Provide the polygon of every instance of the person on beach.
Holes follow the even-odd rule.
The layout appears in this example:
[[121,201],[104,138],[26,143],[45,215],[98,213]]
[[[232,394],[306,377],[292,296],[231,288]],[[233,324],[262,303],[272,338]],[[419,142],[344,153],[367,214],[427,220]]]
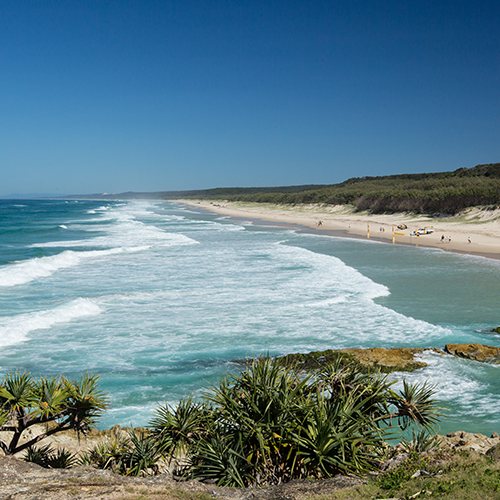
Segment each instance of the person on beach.
[[443,234],[441,237],[441,243],[444,243],[445,237]]
[[468,238],[468,242],[470,245],[471,241],[471,239],[469,236]]

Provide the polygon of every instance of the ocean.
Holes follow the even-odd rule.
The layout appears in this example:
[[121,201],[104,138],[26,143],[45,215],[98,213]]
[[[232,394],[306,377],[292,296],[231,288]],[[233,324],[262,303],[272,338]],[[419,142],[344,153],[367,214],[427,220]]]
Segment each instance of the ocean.
[[[1,200],[0,211],[0,375],[17,370],[46,375],[62,374],[75,379],[87,370],[101,375],[100,387],[111,396],[111,407],[98,425],[102,429],[116,424],[138,426],[147,424],[157,406],[167,401],[173,405],[188,394],[199,396],[226,373],[236,371],[242,358],[264,354],[276,355],[348,347],[443,347],[447,343],[479,342],[500,347],[500,336],[490,330],[500,325],[500,261],[430,249],[382,243],[376,240],[341,238],[301,231],[291,226],[262,225],[205,212],[181,204],[158,201]],[[438,429],[443,434],[457,429],[488,434],[500,431],[500,367],[427,352],[421,357],[429,366],[411,373],[390,375],[394,380],[428,381],[436,386],[437,395],[451,410]]]

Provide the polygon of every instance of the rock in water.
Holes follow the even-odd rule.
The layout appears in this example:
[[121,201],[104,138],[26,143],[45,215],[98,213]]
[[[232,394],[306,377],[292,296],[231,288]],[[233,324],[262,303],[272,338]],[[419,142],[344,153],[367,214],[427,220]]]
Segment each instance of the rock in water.
[[353,364],[363,371],[369,371],[376,369],[384,373],[389,373],[395,371],[412,371],[427,366],[425,362],[414,359],[425,351],[430,350],[443,354],[443,351],[437,349],[421,348],[393,348],[387,349],[378,347],[365,349],[353,348],[347,348],[339,350],[335,350],[317,351],[306,354],[289,354],[281,358],[284,364],[297,364],[305,370],[317,368],[338,360],[346,364]]
[[341,349],[341,352],[351,355],[356,359],[358,363],[366,367],[377,368],[384,372],[399,371],[410,371],[427,366],[425,362],[414,360],[415,355],[421,355],[425,350],[421,348],[392,348],[388,349],[382,348],[371,348],[365,349],[351,348]]
[[448,353],[456,356],[481,362],[500,363],[500,347],[489,346],[478,343],[471,343],[469,344],[446,344],[445,351]]

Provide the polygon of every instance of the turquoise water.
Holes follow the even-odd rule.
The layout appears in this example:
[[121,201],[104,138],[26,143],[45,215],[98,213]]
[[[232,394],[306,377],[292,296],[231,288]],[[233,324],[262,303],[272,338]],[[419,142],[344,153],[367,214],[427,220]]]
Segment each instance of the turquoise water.
[[[285,227],[273,227],[226,219],[214,214],[198,212],[184,205],[163,202],[31,201],[0,201],[0,371],[27,370],[35,374],[62,374],[77,378],[85,369],[101,374],[101,385],[112,397],[112,406],[99,426],[146,424],[156,405],[166,400],[172,403],[191,393],[200,394],[203,388],[237,367],[236,360],[262,353],[280,354],[347,347],[398,346],[443,347],[445,343],[476,342],[500,346],[500,336],[487,332],[500,324],[499,301],[500,262],[434,250],[310,234]],[[404,377],[436,384],[439,397],[453,409],[441,426],[441,433],[459,429],[488,433],[500,430],[500,367],[427,353],[422,357],[430,366]]]

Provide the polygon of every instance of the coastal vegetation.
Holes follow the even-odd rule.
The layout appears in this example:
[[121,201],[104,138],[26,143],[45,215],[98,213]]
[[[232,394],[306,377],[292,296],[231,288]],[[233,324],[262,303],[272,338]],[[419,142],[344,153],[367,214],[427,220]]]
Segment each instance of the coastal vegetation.
[[202,190],[143,192],[129,192],[117,194],[100,194],[72,196],[65,198],[118,199],[157,199],[172,200],[181,199],[204,200],[220,200],[291,205],[300,204],[348,205],[359,211],[369,211],[373,213],[390,213],[403,212],[453,215],[469,207],[478,206],[494,209],[500,206],[500,163],[478,165],[471,168],[460,168],[454,171],[445,172],[380,176],[369,176],[358,178],[351,178],[338,184],[265,187],[245,187],[217,188]]
[[[167,404],[158,408],[146,433],[130,431],[127,437],[117,435],[76,458],[63,452],[56,454],[50,447],[34,448],[36,442],[62,429],[71,428],[83,432],[108,402],[95,387],[96,378],[85,375],[80,383],[54,379],[34,381],[28,374],[15,374],[6,377],[1,391],[4,407],[5,430],[14,431],[14,438],[3,448],[10,454],[28,449],[26,458],[43,466],[70,466],[76,462],[129,475],[152,474],[157,472],[160,459],[176,463],[176,474],[186,478],[212,481],[221,486],[239,486],[279,484],[297,478],[323,479],[339,474],[360,474],[377,469],[388,449],[387,441],[404,429],[418,427],[423,443],[442,414],[431,387],[405,384],[401,391],[395,392],[386,376],[379,373],[364,373],[357,365],[340,360],[307,372],[293,365],[286,366],[278,359],[266,357],[253,360],[236,375],[228,375],[215,386],[208,388],[201,403],[189,397],[174,407]],[[57,422],[46,433],[19,445],[21,433],[33,423]]]
[[425,384],[421,386],[405,384],[400,392],[393,391],[386,375],[362,373],[355,365],[334,363],[307,374],[293,366],[285,366],[278,360],[265,357],[252,361],[240,374],[228,376],[206,393],[202,404],[189,399],[174,408],[167,405],[158,409],[151,424],[152,432],[164,450],[185,457],[178,473],[185,477],[212,481],[221,486],[246,486],[260,484],[277,484],[297,478],[323,479],[341,473],[359,474],[376,469],[387,451],[386,441],[402,430],[415,426],[432,433],[433,425],[438,422],[442,408],[435,402],[433,389]]
[[386,176],[351,178],[339,184],[320,186],[301,186],[258,189],[254,188],[218,189],[184,193],[183,198],[214,199],[224,199],[230,201],[238,201],[279,204],[301,204],[305,203],[333,205],[351,205],[358,211],[368,210],[373,213],[384,213],[405,212],[454,214],[468,207],[477,206],[487,206],[495,209],[500,203],[500,163],[461,168],[452,172],[417,174],[407,174]]
[[[216,385],[207,388],[200,402],[188,397],[175,406],[165,404],[158,407],[147,429],[123,431],[116,430],[90,450],[74,455],[62,449],[53,450],[49,445],[37,447],[35,443],[66,427],[85,433],[109,404],[107,398],[97,387],[98,377],[86,374],[78,381],[69,381],[62,377],[55,379],[34,378],[30,375],[16,373],[6,376],[1,385],[3,431],[8,430],[14,435],[22,428],[27,429],[36,422],[48,425],[47,432],[17,444],[4,442],[2,448],[6,454],[23,451],[24,459],[51,469],[87,465],[125,475],[144,476],[153,475],[166,466],[181,480],[193,479],[213,485],[223,486],[283,488],[293,479],[309,480],[299,498],[309,498],[305,491],[314,491],[315,499],[323,486],[313,481],[335,477],[346,477],[346,484],[338,488],[326,482],[321,500],[375,498],[414,498],[429,496],[444,498],[500,498],[500,447],[496,446],[485,456],[469,451],[455,451],[442,445],[442,439],[464,442],[465,433],[452,433],[445,438],[436,436],[433,429],[444,411],[435,399],[433,387],[404,384],[401,391],[393,391],[391,382],[378,370],[367,370],[351,356],[343,354],[324,361],[322,355],[314,357],[318,364],[306,368],[303,362],[292,358],[258,358],[242,366],[241,373],[227,376]],[[133,483],[125,490],[133,499],[137,490],[142,498],[177,498],[174,488],[151,484],[140,486]],[[177,492],[184,499],[204,497],[199,493]],[[401,443],[394,448],[386,443],[395,436]],[[470,434],[471,438],[492,442],[484,436]],[[410,430],[411,440],[405,439],[402,429]],[[100,480],[93,479],[92,488],[100,487]],[[253,489],[252,498],[260,498],[258,489]],[[72,487],[81,480],[76,477],[71,482]],[[268,494],[264,488],[262,498],[270,498]],[[114,480],[107,478],[108,489]]]
[[[92,427],[108,405],[108,398],[97,386],[99,377],[86,373],[78,381],[71,381],[63,377],[55,378],[40,377],[38,379],[27,373],[16,373],[5,375],[0,385],[0,431],[3,435],[0,439],[0,447],[6,455],[13,455],[25,450],[31,449],[30,453],[34,453],[33,446],[44,438],[63,431],[71,429],[84,434]],[[47,427],[45,432],[34,437],[28,432],[33,426],[43,424]],[[46,448],[44,457],[52,456],[50,450]]]

